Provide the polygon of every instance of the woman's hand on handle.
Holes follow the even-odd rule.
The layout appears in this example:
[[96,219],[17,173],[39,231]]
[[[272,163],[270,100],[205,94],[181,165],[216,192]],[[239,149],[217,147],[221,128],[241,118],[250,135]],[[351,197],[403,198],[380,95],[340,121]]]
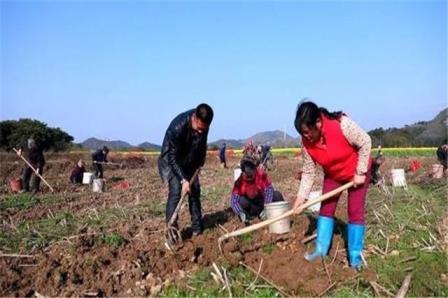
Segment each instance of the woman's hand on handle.
[[363,185],[365,183],[366,179],[366,175],[361,175],[355,174],[353,178],[353,181],[354,185],[352,186],[356,187],[360,185]]
[[305,199],[299,196],[298,196],[295,201],[293,206],[294,214],[298,214],[299,212],[299,207],[304,204],[305,200]]

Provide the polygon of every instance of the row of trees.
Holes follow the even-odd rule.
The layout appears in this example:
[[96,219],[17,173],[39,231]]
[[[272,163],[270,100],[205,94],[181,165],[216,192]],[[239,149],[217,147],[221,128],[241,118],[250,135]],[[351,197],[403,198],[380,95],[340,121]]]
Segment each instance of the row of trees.
[[[72,142],[74,138],[59,128],[48,127],[46,123],[30,119],[21,119],[17,121],[13,120],[0,121],[0,149],[9,151],[13,148],[30,137],[34,138],[38,145],[45,150],[60,151],[75,146]],[[436,121],[437,118],[432,123],[420,122],[413,125],[398,129],[394,128],[386,129],[380,128],[369,131],[372,141],[373,146],[381,145],[384,147],[435,147],[447,142],[446,125],[446,110],[437,117],[441,119]],[[215,145],[210,148],[217,149],[219,145]],[[439,122],[435,130],[435,123]],[[433,128],[428,130],[428,125]]]
[[372,146],[382,145],[384,147],[437,147],[442,144],[446,144],[447,140],[446,134],[434,135],[424,133],[423,129],[415,128],[411,130],[409,129],[399,129],[395,128],[384,130],[383,128],[379,128],[368,132],[372,140]]
[[60,129],[61,128],[56,128],[48,127],[46,123],[41,122],[37,120],[27,119],[21,119],[17,121],[13,120],[0,121],[0,149],[9,151],[16,147],[29,138],[32,137],[40,147],[44,150],[60,151],[68,148],[72,145],[73,137]]
[[373,145],[381,144],[385,147],[436,147],[442,144],[447,144],[448,114],[448,108],[444,108],[432,121],[421,121],[410,125],[406,125],[402,128],[392,128],[386,129],[380,128],[369,131],[369,135],[371,136]]

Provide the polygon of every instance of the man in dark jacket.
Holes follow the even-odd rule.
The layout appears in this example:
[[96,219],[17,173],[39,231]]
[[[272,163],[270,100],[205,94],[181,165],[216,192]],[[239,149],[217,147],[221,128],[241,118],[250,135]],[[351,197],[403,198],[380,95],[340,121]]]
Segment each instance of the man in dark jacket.
[[109,150],[107,146],[105,146],[101,149],[99,149],[92,154],[92,159],[94,172],[94,176],[98,178],[103,178],[103,170],[102,163],[106,163],[108,162],[107,157],[108,152],[109,154]]
[[170,123],[165,135],[158,163],[159,171],[161,177],[164,182],[168,184],[169,190],[168,199],[166,207],[166,221],[168,222],[173,214],[182,194],[189,193],[188,201],[192,224],[193,235],[197,235],[202,233],[203,229],[202,215],[200,197],[200,185],[198,177],[193,182],[191,179],[197,169],[203,165],[206,157],[207,139],[209,128],[213,118],[213,110],[209,105],[202,103],[195,109],[190,110],[180,114]]
[[[45,160],[42,149],[37,145],[34,139],[30,138],[25,142],[23,142],[20,146],[18,153],[19,155],[23,155],[26,160],[35,168],[39,175],[43,175],[43,168],[45,164]],[[25,164],[25,166],[22,170],[22,176],[23,192],[31,191],[32,193],[36,193],[40,188],[40,182],[41,180],[29,166]]]

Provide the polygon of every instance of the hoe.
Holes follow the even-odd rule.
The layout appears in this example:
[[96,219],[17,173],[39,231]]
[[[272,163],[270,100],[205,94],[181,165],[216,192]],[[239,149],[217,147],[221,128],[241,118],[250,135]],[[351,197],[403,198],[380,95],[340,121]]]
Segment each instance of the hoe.
[[[165,244],[169,250],[174,251],[174,249],[173,249],[175,245],[182,245],[182,238],[180,230],[175,224],[183,204],[185,200],[189,193],[187,192],[183,194],[182,194],[181,198],[178,203],[173,214],[167,224],[167,234],[166,236],[167,240]],[[199,174],[200,170],[200,168],[198,168],[195,172],[190,180],[190,184],[192,184],[197,178]]]
[[54,192],[54,190],[50,184],[43,178],[31,164],[26,158],[19,154],[19,151],[14,148],[13,149],[21,159],[25,161],[25,162],[34,172],[46,185],[50,188],[51,192]]
[[123,168],[123,164],[121,163],[107,162],[93,161],[93,163],[107,165],[119,166],[121,170]]

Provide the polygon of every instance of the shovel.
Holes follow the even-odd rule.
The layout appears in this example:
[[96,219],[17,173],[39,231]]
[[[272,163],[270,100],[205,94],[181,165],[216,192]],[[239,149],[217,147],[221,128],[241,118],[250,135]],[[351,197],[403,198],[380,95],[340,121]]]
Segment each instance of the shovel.
[[25,162],[34,172],[46,185],[50,188],[51,192],[54,192],[54,190],[51,186],[37,171],[31,164],[27,159],[20,154],[19,155],[19,151],[14,148],[13,149],[21,159],[25,161]]
[[110,165],[119,166],[121,169],[123,166],[123,164],[121,163],[107,162],[93,161],[93,163],[99,164]]
[[[271,224],[280,220],[288,217],[294,214],[294,210],[290,210],[285,213],[277,217],[269,219],[247,227],[225,234],[218,239],[218,244],[220,252],[224,255],[222,248],[222,242],[232,237],[238,236],[254,231]],[[313,205],[328,199],[341,192],[353,186],[353,182],[352,181],[340,186],[340,187],[322,195],[314,200],[306,202],[298,208],[298,214],[302,213],[305,209]]]
[[[171,250],[173,250],[173,246],[175,245],[182,244],[182,239],[181,234],[179,228],[174,225],[177,219],[183,204],[185,200],[189,193],[187,192],[181,196],[181,198],[178,203],[175,210],[167,224],[167,242],[164,244]],[[195,172],[190,180],[190,184],[192,184],[196,179],[198,175],[201,168],[199,167]]]

